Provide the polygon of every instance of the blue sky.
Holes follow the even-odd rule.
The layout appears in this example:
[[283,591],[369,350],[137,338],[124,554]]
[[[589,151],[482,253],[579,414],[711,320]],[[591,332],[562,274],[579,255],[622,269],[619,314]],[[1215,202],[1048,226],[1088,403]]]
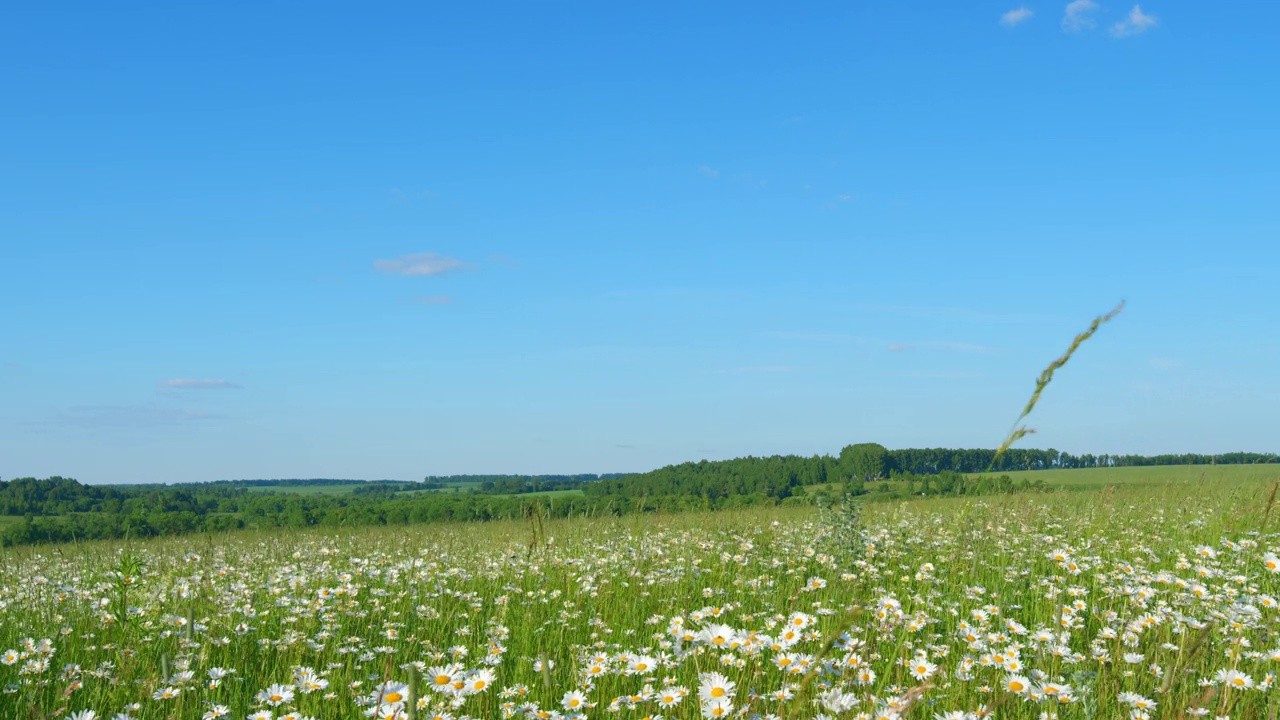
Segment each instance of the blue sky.
[[33,4],[5,8],[0,36],[0,477],[63,474],[91,482],[180,481],[251,477],[415,478],[446,473],[635,471],[702,457],[831,452],[857,440],[904,446],[993,446],[1001,440],[1041,370],[1091,318],[1124,299],[1129,306],[1061,372],[1032,418],[1032,445],[1080,452],[1275,451],[1280,417],[1280,288],[1280,53],[1273,39],[1280,7],[1270,3],[1079,2],[540,4]]

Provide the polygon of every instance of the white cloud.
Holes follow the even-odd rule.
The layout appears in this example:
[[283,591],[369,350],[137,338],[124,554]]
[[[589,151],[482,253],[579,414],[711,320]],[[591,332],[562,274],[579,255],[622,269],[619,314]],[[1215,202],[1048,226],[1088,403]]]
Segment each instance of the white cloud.
[[1001,17],[1000,23],[1007,27],[1014,27],[1030,19],[1034,15],[1033,11],[1025,7],[1020,7],[1004,13]]
[[1092,0],[1074,0],[1066,5],[1061,27],[1068,32],[1078,32],[1096,27],[1096,21],[1092,15],[1100,6]]
[[1158,24],[1157,18],[1153,15],[1145,14],[1138,5],[1134,5],[1126,19],[1113,25],[1110,30],[1111,35],[1116,38],[1121,38],[1142,33]]
[[438,276],[459,270],[473,268],[471,264],[458,259],[430,252],[403,255],[399,258],[390,260],[376,259],[373,264],[374,269],[383,273],[414,277],[421,276]]
[[706,177],[715,178],[719,176],[720,172],[717,170],[706,165],[700,165],[698,168],[698,173]]
[[452,303],[452,296],[422,296],[414,299],[414,302],[418,304],[431,305],[440,305]]
[[238,389],[242,387],[235,383],[222,379],[170,379],[160,383],[160,387],[172,389]]

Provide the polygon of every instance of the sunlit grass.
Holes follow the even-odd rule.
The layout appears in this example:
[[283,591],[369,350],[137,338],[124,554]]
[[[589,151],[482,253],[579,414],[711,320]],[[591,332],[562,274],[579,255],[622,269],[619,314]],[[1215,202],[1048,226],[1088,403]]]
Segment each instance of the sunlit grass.
[[[491,678],[482,691],[452,698],[431,689],[429,672],[415,682],[424,716],[482,717],[568,715],[566,692],[582,691],[588,717],[703,717],[699,674],[717,670],[735,684],[731,714],[794,718],[879,712],[905,697],[907,718],[994,707],[1001,718],[1129,717],[1136,694],[1175,714],[1194,706],[1238,718],[1265,717],[1271,705],[1272,649],[1278,646],[1274,599],[1280,587],[1265,561],[1278,542],[1274,533],[1258,534],[1273,486],[1264,481],[1225,477],[1150,487],[1138,484],[1093,491],[869,504],[864,513],[868,550],[854,563],[829,553],[813,509],[791,508],[579,519],[334,530],[274,531],[6,550],[0,558],[0,651],[15,650],[14,664],[0,664],[0,708],[31,708],[34,718],[90,710],[107,719],[137,703],[136,719],[243,717],[361,717],[386,681],[404,682],[421,669],[460,663],[449,672],[460,681]],[[1039,689],[1069,686],[1069,704],[1001,689],[1011,675]],[[1213,678],[1220,671],[1244,672],[1255,688],[1229,690]],[[689,689],[691,696],[667,709],[657,700],[666,683]],[[144,564],[129,584],[113,573],[127,563],[126,545]],[[806,624],[795,643],[771,649],[796,617]],[[291,699],[276,706],[257,694],[274,685],[288,686]],[[233,671],[212,688],[208,672],[215,667]],[[624,668],[638,656],[654,666],[634,673]],[[919,678],[911,671],[923,657],[933,668]],[[301,677],[327,686],[304,693]],[[605,654],[598,677],[588,674],[599,653]],[[860,685],[856,675],[869,668],[876,679]],[[732,633],[718,646],[706,632]],[[385,717],[404,710],[383,702]],[[1007,667],[984,666],[1001,655]]]

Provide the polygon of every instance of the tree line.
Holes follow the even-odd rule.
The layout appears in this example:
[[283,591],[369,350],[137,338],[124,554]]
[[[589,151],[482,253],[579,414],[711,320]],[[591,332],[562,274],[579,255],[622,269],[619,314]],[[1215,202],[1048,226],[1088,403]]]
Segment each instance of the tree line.
[[[757,494],[781,500],[803,492],[803,486],[832,482],[844,484],[847,493],[859,494],[865,491],[865,483],[902,476],[924,477],[950,473],[958,475],[980,473],[1151,465],[1280,463],[1277,454],[1236,452],[1217,455],[1171,454],[1153,456],[1093,454],[1074,455],[1053,449],[1010,449],[998,458],[993,449],[960,449],[938,448],[890,450],[876,443],[847,445],[838,455],[748,457],[729,460],[688,462],[626,477],[597,481],[584,488],[590,497],[656,497],[672,495],[706,496],[712,498]],[[982,488],[980,484],[952,483],[956,487]]]
[[9,545],[111,538],[144,537],[255,528],[357,527],[450,521],[478,521],[521,518],[536,505],[543,517],[598,516],[641,512],[731,508],[772,502],[757,496],[737,496],[715,500],[688,496],[653,499],[594,498],[578,495],[565,497],[494,495],[481,492],[411,493],[264,493],[226,486],[202,485],[159,486],[144,491],[86,486],[66,477],[42,479],[24,478],[0,484],[0,508],[10,515],[22,515],[22,521],[0,525],[0,545]]
[[[1270,463],[1280,461],[1275,454],[1238,452],[1219,455],[1073,455],[1054,450],[1014,449],[998,458],[988,449],[887,449],[873,442],[845,446],[838,455],[781,455],[683,463],[636,474],[426,476],[422,482],[301,479],[227,481],[165,485],[87,485],[65,477],[0,481],[0,516],[21,517],[22,521],[0,524],[0,544],[161,535],[257,527],[358,526],[451,520],[481,520],[519,517],[536,501],[550,517],[663,510],[715,509],[765,504],[813,502],[806,487],[821,486],[823,494],[866,494],[871,483],[893,483],[907,494],[973,495],[1034,490],[1044,484],[997,475],[974,477],[990,468],[999,471],[1144,465]],[[356,484],[350,493],[300,493],[298,487]],[[526,498],[519,496],[549,490],[582,490],[582,495]],[[285,492],[267,493],[253,490],[268,486],[283,487]]]

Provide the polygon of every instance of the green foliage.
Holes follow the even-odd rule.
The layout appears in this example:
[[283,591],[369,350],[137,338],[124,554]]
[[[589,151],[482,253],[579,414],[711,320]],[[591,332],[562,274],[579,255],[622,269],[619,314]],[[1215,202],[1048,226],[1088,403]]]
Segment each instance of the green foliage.
[[837,504],[831,507],[822,508],[820,519],[830,551],[843,567],[852,567],[855,562],[862,558],[868,541],[866,529],[863,522],[863,505],[853,493],[845,493]]
[[[408,697],[428,700],[418,717],[501,718],[510,689],[541,709],[559,708],[566,691],[583,689],[604,717],[613,698],[643,697],[618,717],[657,714],[676,720],[702,718],[696,694],[673,708],[660,708],[643,686],[652,682],[612,659],[666,641],[660,677],[696,692],[701,674],[713,669],[736,683],[741,702],[791,720],[876,714],[885,698],[916,694],[920,703],[901,717],[913,720],[982,710],[1008,720],[1133,717],[1128,691],[1159,701],[1153,716],[1268,718],[1278,690],[1259,687],[1273,671],[1280,575],[1267,570],[1277,535],[1261,528],[1273,484],[1254,480],[1203,484],[1194,479],[1155,487],[1123,486],[1115,492],[916,499],[890,504],[853,504],[829,533],[813,522],[813,508],[770,508],[653,517],[541,519],[536,515],[485,525],[261,531],[222,536],[130,540],[126,554],[115,543],[9,550],[0,564],[0,651],[17,650],[19,662],[0,665],[0,718],[108,717],[138,702],[137,720],[195,720],[217,703],[239,719],[258,711],[323,718],[360,717],[385,681],[408,682]],[[493,669],[494,686],[454,707],[420,673],[460,646],[464,671]],[[808,626],[794,645],[734,651],[673,638],[727,624],[741,637],[781,635],[777,620],[800,612]],[[1071,688],[1069,701],[1006,691],[1007,668],[979,659],[1017,643],[1020,674]],[[292,686],[299,668],[312,668],[329,684],[325,692],[297,692],[288,704],[267,708],[257,694],[277,682]],[[133,575],[128,632],[105,616],[121,575]],[[829,714],[816,704],[818,684],[848,689],[858,706]],[[1253,690],[1227,690],[1214,675],[1229,668],[1257,680]],[[610,654],[608,675],[584,685],[582,672],[601,651]],[[799,656],[817,668],[809,682],[778,661]],[[876,676],[863,684],[837,665],[853,657]],[[938,666],[928,683],[912,674],[912,661],[923,656]],[[212,668],[234,669],[221,684],[208,682]],[[153,698],[170,684],[182,690],[171,701]],[[786,703],[767,699],[782,689],[796,696]],[[1063,615],[1078,600],[1082,611]]]
[[848,479],[859,484],[880,479],[888,475],[889,471],[889,454],[884,446],[874,443],[862,443],[847,446],[843,448],[839,456],[839,462],[842,478]]
[[[1073,455],[1057,451],[1013,448],[996,458],[992,449],[903,449],[880,452],[868,443],[866,452],[841,452],[863,474],[882,473],[886,480],[869,485],[844,475],[842,459],[826,456],[778,456],[674,465],[648,473],[583,480],[584,476],[516,476],[442,489],[422,488],[423,483],[302,481],[283,486],[223,482],[198,484],[109,486],[84,485],[70,478],[0,480],[0,544],[9,545],[109,538],[162,536],[252,528],[350,527],[516,518],[530,498],[544,504],[546,517],[595,516],[795,504],[822,504],[822,498],[807,498],[804,488],[839,483],[842,491],[878,500],[903,495],[972,495],[1033,490],[1044,483],[1061,484],[1058,473],[1089,467],[1105,483],[1104,475],[1125,468],[1183,465],[1168,472],[1177,474],[1214,465],[1247,468],[1280,461],[1275,454],[1241,452],[1218,455]],[[958,476],[977,473],[992,465],[1011,479],[973,480]],[[323,492],[326,487],[341,487],[343,492]]]

